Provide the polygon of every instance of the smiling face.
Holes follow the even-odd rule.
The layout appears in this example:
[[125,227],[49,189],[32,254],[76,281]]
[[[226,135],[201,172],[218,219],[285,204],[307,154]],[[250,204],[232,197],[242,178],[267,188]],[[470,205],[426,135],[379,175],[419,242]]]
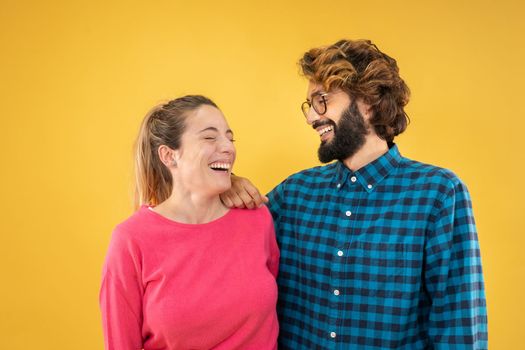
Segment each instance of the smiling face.
[[193,193],[202,193],[206,195],[217,195],[231,188],[230,174],[235,160],[236,152],[233,142],[233,134],[220,110],[210,105],[203,105],[188,115],[185,121],[185,130],[181,139],[181,147],[174,151],[174,159],[177,165],[173,173],[174,179],[174,186],[181,186]]
[[321,142],[318,152],[319,160],[324,163],[330,162],[335,159],[342,160],[352,156],[363,146],[370,131],[368,120],[370,116],[369,110],[369,106],[359,101],[353,100],[342,90],[337,90],[330,92],[326,92],[321,84],[310,82],[308,87],[307,96],[307,100],[315,104],[317,99],[323,96],[326,104],[326,112],[320,116],[313,107],[308,111],[307,121],[319,134]]
[[320,105],[323,98],[326,103],[326,112],[320,116],[314,108],[310,108],[307,116],[307,123],[311,125],[319,134],[321,139],[321,144],[326,143],[333,139],[335,127],[339,121],[344,110],[347,109],[350,104],[350,97],[341,90],[330,92],[325,91],[322,85],[310,81],[308,86],[307,95],[307,100],[314,105]]

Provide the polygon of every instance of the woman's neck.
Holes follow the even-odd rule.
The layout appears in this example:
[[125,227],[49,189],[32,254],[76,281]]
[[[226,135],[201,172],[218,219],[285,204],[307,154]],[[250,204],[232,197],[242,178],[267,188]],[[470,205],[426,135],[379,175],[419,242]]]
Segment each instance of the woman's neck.
[[187,192],[176,191],[174,190],[169,198],[152,209],[156,212],[172,220],[178,222],[190,224],[201,224],[210,222],[221,217],[227,213],[228,209],[221,201],[218,195],[208,196]]

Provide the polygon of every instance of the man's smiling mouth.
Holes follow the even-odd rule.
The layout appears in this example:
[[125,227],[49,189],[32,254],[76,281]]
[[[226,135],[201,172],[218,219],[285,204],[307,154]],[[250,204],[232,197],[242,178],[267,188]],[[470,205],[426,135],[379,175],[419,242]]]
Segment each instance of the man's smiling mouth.
[[321,137],[327,133],[331,131],[333,131],[333,127],[332,126],[328,126],[323,128],[317,130],[317,131]]

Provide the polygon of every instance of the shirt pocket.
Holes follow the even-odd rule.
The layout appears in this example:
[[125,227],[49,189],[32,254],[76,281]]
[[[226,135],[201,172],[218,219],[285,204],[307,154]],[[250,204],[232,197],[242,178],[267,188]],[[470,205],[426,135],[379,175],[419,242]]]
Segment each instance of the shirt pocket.
[[372,284],[374,288],[383,288],[387,290],[398,289],[406,289],[411,285],[419,284],[421,277],[421,268],[423,259],[420,246],[400,237],[380,235],[368,234],[367,235],[358,237],[352,244],[352,254],[349,263],[356,265],[351,269],[361,275],[362,279]]

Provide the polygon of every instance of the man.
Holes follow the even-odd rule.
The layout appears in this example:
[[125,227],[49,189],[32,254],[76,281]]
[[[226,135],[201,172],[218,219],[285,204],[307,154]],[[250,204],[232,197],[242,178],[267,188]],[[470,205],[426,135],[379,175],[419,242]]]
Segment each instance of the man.
[[[342,40],[330,46],[312,49],[304,54],[300,62],[304,74],[309,80],[307,99],[301,107],[307,121],[320,135],[319,160],[324,163],[336,162],[302,171],[287,178],[268,195],[270,209],[274,218],[281,254],[278,309],[280,325],[279,349],[487,349],[487,315],[479,248],[469,194],[464,184],[451,171],[404,158],[392,140],[406,129],[408,118],[403,109],[409,99],[409,89],[399,75],[396,61],[382,52],[369,41]],[[252,206],[262,202],[257,190],[245,179],[233,178],[234,189],[222,198],[230,206]]]

